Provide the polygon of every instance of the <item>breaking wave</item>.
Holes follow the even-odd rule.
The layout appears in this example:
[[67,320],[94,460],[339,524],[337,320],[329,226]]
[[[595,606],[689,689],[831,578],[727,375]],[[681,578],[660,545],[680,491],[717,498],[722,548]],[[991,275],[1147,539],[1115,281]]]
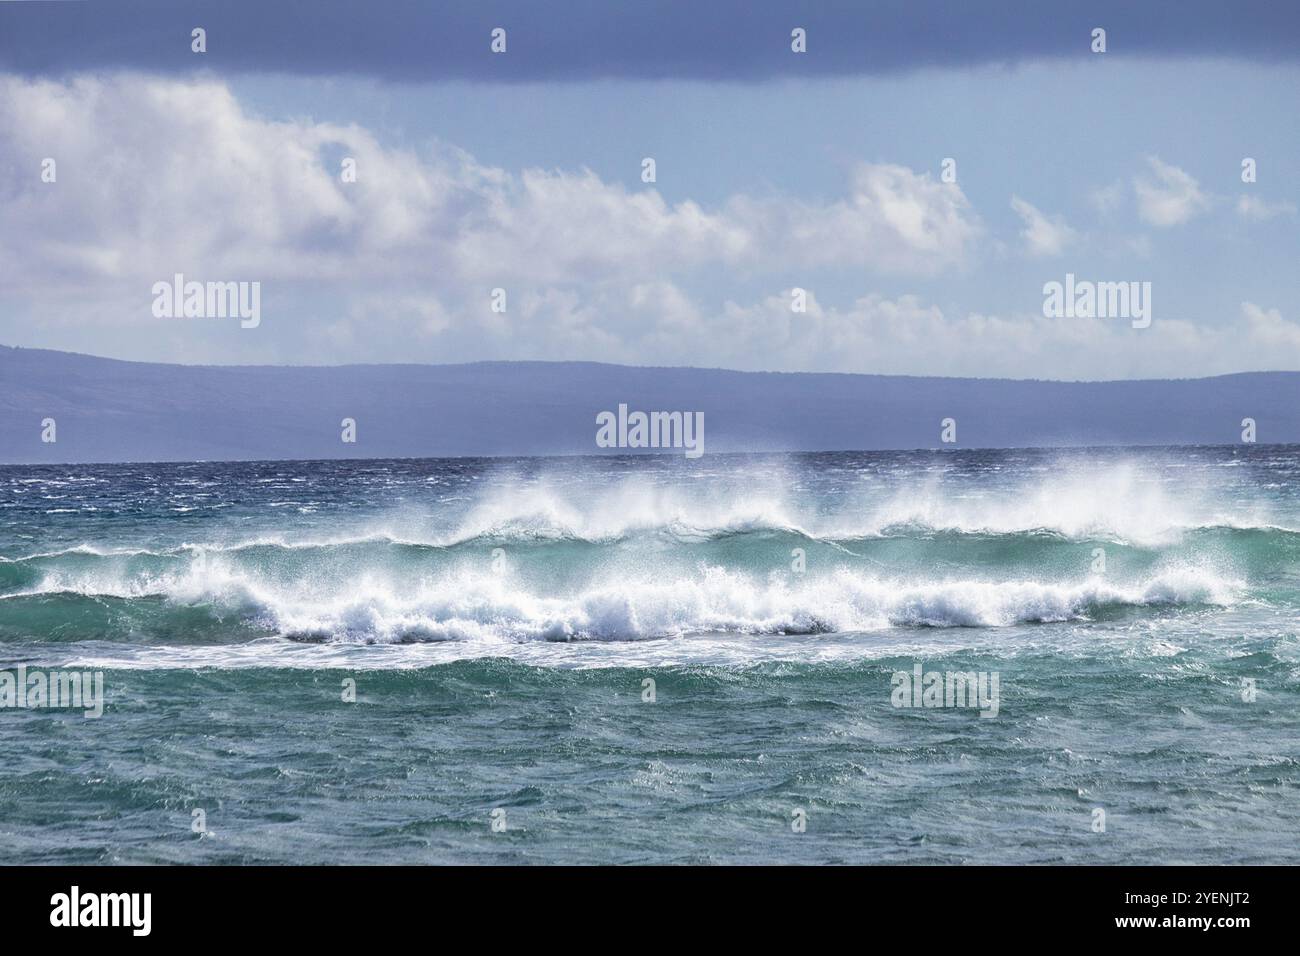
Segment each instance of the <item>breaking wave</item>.
[[55,599],[143,603],[153,627],[169,629],[166,610],[203,608],[216,615],[238,614],[249,625],[298,640],[392,642],[422,640],[631,640],[680,636],[693,633],[806,634],[870,631],[893,627],[993,627],[1084,619],[1111,609],[1234,603],[1242,583],[1199,567],[1167,569],[1129,585],[1097,577],[1070,582],[963,577],[911,581],[844,568],[809,579],[779,572],[765,576],[712,566],[688,576],[629,575],[618,570],[563,593],[531,587],[508,574],[459,569],[420,579],[394,578],[377,571],[358,571],[343,588],[334,576],[279,578],[204,556],[177,571],[120,577],[110,569],[49,574],[36,586],[6,594],[4,603]]

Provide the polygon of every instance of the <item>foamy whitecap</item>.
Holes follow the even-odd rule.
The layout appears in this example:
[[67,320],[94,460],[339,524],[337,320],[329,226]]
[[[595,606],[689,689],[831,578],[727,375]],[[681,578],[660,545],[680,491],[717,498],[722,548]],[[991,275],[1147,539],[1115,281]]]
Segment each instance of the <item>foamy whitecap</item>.
[[953,480],[941,471],[915,483],[847,489],[823,499],[790,493],[781,476],[757,475],[740,489],[703,491],[684,486],[665,486],[636,478],[594,489],[579,485],[517,484],[486,491],[450,531],[435,531],[427,540],[442,547],[484,540],[577,540],[607,542],[652,532],[691,540],[760,531],[792,532],[831,542],[926,533],[1001,535],[1041,532],[1079,540],[1102,540],[1153,547],[1174,543],[1188,532],[1204,528],[1285,529],[1259,503],[1247,506],[1212,487],[1170,487],[1154,472],[1122,463],[1053,473],[1005,486],[974,485]]
[[495,489],[474,504],[452,532],[438,537],[434,543],[452,545],[483,539],[565,539],[606,542],[638,533],[663,532],[686,539],[760,530],[801,530],[777,489],[751,487],[744,496],[696,493],[631,478],[619,484],[597,490],[543,484]]
[[1064,582],[958,577],[914,581],[841,569],[817,578],[776,574],[765,576],[708,566],[695,575],[665,579],[614,571],[568,593],[541,593],[504,573],[459,570],[413,583],[363,571],[341,588],[337,579],[283,581],[203,554],[179,572],[118,578],[105,574],[53,573],[33,593],[57,592],[129,598],[160,597],[176,605],[208,605],[249,615],[273,633],[300,639],[386,642],[432,640],[524,642],[538,640],[635,640],[705,633],[808,634],[872,631],[893,627],[995,627],[1082,619],[1109,608],[1233,603],[1244,585],[1205,568],[1176,567],[1127,584],[1096,577]]
[[757,473],[729,472],[723,481],[665,483],[640,476],[601,482],[508,481],[486,486],[465,503],[442,502],[435,514],[412,507],[331,526],[308,525],[297,531],[290,522],[272,534],[192,542],[157,550],[106,549],[95,544],[1,560],[9,562],[71,554],[138,554],[221,553],[264,547],[303,550],[375,543],[444,548],[492,543],[574,541],[603,544],[656,535],[679,541],[696,541],[749,533],[785,532],[831,543],[943,533],[1006,536],[1038,532],[1073,540],[1096,540],[1154,548],[1177,543],[1189,532],[1206,529],[1269,530],[1300,533],[1261,502],[1246,502],[1202,476],[1198,483],[1168,484],[1154,468],[1119,463],[1043,473],[1008,484],[963,481],[942,468],[903,481],[843,483],[831,494],[810,494],[776,468]]
[[280,633],[328,635],[333,638],[371,640],[629,640],[680,636],[691,633],[806,634],[878,630],[894,626],[991,627],[1076,620],[1107,608],[1232,603],[1241,584],[1200,569],[1175,569],[1127,586],[1096,579],[1070,583],[962,579],[915,582],[873,577],[845,571],[814,581],[792,585],[783,575],[765,579],[711,567],[696,577],[668,581],[634,580],[600,584],[569,596],[555,597],[530,593],[512,582],[491,576],[465,576],[431,584],[417,594],[398,594],[373,582],[336,603],[305,602],[281,595],[265,607],[269,623]]

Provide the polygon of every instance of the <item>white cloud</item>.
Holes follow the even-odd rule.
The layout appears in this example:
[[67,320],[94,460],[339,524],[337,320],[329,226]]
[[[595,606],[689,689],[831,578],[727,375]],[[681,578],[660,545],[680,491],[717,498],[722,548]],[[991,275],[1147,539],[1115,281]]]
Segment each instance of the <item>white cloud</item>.
[[1266,221],[1281,215],[1295,216],[1298,208],[1289,201],[1270,202],[1251,195],[1243,194],[1238,198],[1235,209],[1239,216],[1246,220],[1258,222]]
[[[728,268],[755,271],[780,266],[854,267],[887,274],[931,274],[966,263],[981,229],[961,191],[901,166],[861,164],[853,171],[846,198],[819,204],[782,197],[736,196],[712,210],[691,201],[669,204],[655,189],[629,190],[586,170],[502,170],[446,146],[417,151],[386,146],[365,128],[304,120],[268,121],[245,111],[223,82],[120,74],[51,83],[0,75],[0,165],[14,172],[0,235],[0,277],[25,283],[160,278],[179,272],[240,279],[354,280],[434,278],[441,291],[506,281],[561,284]],[[39,182],[40,161],[48,155],[58,161],[58,183]],[[356,158],[357,183],[341,183],[338,163],[344,155]]]
[[[1246,302],[1241,304],[1246,326],[1246,336],[1250,341],[1270,350],[1275,349],[1279,350],[1278,356],[1285,363],[1288,359],[1292,360],[1300,351],[1300,324],[1285,320],[1278,309],[1266,310],[1254,303]],[[1289,368],[1291,365],[1283,364],[1278,368]]]
[[1049,218],[1028,202],[1013,195],[1011,199],[1011,206],[1024,223],[1024,227],[1019,234],[1025,242],[1028,254],[1034,257],[1047,257],[1060,255],[1065,248],[1077,238],[1077,233],[1060,217]]
[[[1214,326],[1157,315],[1150,329],[1133,329],[1126,319],[1047,319],[1040,314],[992,315],[975,312],[953,315],[916,295],[867,295],[844,305],[825,303],[808,289],[807,312],[793,313],[789,288],[748,302],[701,303],[667,280],[655,280],[629,287],[612,284],[580,294],[556,290],[527,297],[523,319],[493,334],[491,356],[506,359],[596,360],[643,365],[685,365],[761,371],[827,371],[892,374],[1071,379],[1179,378],[1253,370],[1300,369],[1300,322],[1286,320],[1279,311],[1244,302],[1238,315]],[[484,341],[459,339],[454,329],[437,342],[447,361],[481,356],[460,354],[464,348],[482,349]]]
[[[747,369],[771,369],[773,353],[781,356],[784,369],[929,375],[1028,377],[1026,369],[1038,377],[1094,380],[1157,377],[1177,378],[1252,370],[1300,369],[1300,323],[1285,320],[1279,312],[1244,302],[1237,320],[1214,326],[1158,317],[1149,329],[1134,329],[1123,319],[1048,319],[1038,315],[1002,317],[974,313],[953,317],[911,295],[892,300],[869,295],[840,310],[811,300],[806,315],[791,314],[788,295],[774,295],[747,307],[730,303],[719,316],[703,325],[718,333],[706,364]],[[754,349],[755,342],[769,343],[770,348]]]
[[1138,176],[1134,180],[1134,188],[1137,196],[1139,217],[1145,222],[1153,226],[1166,227],[1183,224],[1209,207],[1209,198],[1200,188],[1198,182],[1181,168],[1162,162],[1158,157],[1148,156],[1147,161],[1154,178]]
[[[940,276],[973,265],[986,235],[962,190],[899,165],[863,163],[853,168],[843,196],[820,203],[786,196],[737,195],[710,207],[608,182],[590,170],[503,170],[444,145],[396,149],[358,125],[264,119],[247,111],[221,82],[120,75],[47,82],[0,76],[0,278],[0,329],[38,328],[31,344],[184,361],[464,361],[489,358],[586,360],[767,369],[1096,378],[1193,374],[1300,365],[1300,328],[1274,311],[1248,306],[1230,326],[1209,328],[1157,317],[1151,330],[1132,330],[1124,321],[1044,319],[1040,316],[951,315],[919,297],[868,295],[836,307],[811,296],[807,314],[791,313],[788,293],[740,296],[701,292],[769,279],[773,289],[802,272],[813,287],[821,270],[844,269],[861,288],[873,276]],[[264,281],[263,324],[254,334],[230,325],[157,324],[150,313],[152,283],[179,271],[192,278]],[[1015,197],[1030,252],[1057,255],[1077,238],[1074,229]],[[1166,224],[1206,199],[1154,159],[1158,180],[1147,211]],[[509,287],[508,315],[487,308],[490,288]],[[357,159],[358,182],[345,185],[337,175],[343,155]],[[40,161],[57,159],[58,183],[39,182]]]
[[1116,181],[1104,187],[1097,188],[1090,194],[1089,199],[1098,212],[1106,216],[1118,208],[1123,199],[1124,191],[1124,185],[1122,181]]

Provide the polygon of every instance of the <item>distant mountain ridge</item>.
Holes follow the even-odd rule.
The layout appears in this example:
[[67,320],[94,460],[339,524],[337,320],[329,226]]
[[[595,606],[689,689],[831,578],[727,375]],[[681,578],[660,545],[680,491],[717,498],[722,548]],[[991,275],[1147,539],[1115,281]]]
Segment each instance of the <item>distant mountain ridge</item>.
[[[606,454],[596,445],[597,415],[625,403],[631,410],[704,412],[704,452],[941,448],[942,419],[956,419],[957,448],[1110,445],[1230,444],[1241,441],[1243,418],[1255,419],[1259,443],[1300,443],[1300,372],[1251,372],[1200,379],[1069,382],[824,373],[786,373],[622,366],[583,362],[487,362],[449,365],[195,366],[122,361],[66,352],[0,346],[0,462],[9,463]],[[340,438],[343,418],[355,419],[357,442],[345,444]],[[54,419],[56,442],[41,441],[45,419]]]

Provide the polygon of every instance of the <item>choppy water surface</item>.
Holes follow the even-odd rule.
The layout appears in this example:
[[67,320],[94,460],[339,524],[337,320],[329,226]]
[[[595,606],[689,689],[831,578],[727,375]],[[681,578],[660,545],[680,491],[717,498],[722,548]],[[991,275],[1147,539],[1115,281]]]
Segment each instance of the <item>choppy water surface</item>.
[[[53,709],[0,709],[0,850],[21,862],[1299,862],[1300,448],[1244,446],[1194,449],[877,453],[745,457],[248,463],[0,467],[0,668],[103,670],[108,703],[100,720]],[[923,669],[998,674],[998,716],[963,708],[894,708],[891,674]],[[191,832],[194,809],[206,811],[208,834]],[[346,679],[356,680],[356,703],[341,700]],[[490,813],[500,807],[507,829],[493,833]],[[807,832],[790,828],[801,808]]]

